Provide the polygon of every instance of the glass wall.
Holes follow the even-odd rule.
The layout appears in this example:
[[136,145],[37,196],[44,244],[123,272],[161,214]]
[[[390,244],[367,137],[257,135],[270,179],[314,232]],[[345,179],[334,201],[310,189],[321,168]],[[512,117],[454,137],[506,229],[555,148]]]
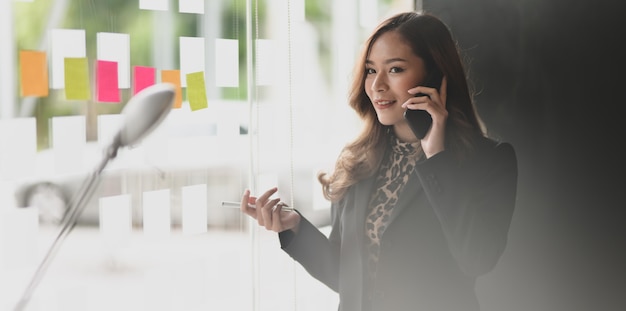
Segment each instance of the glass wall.
[[[329,229],[329,206],[315,177],[319,170],[330,170],[341,147],[357,133],[359,125],[345,98],[356,53],[373,27],[383,18],[395,12],[414,9],[414,1],[379,0],[320,1],[290,0],[87,0],[25,1],[9,0],[0,4],[0,244],[0,307],[10,311],[20,298],[27,298],[26,310],[313,310],[336,309],[337,295],[314,279],[279,249],[277,237],[222,202],[238,202],[245,188],[256,194],[278,185],[278,196],[327,233]],[[81,190],[89,174],[94,171],[123,121],[121,113],[131,97],[149,86],[165,82],[175,85],[178,92],[174,107],[158,129],[136,146],[122,149],[103,171],[93,196],[68,234],[62,235],[67,207]],[[36,273],[53,245],[60,245],[42,274]],[[27,290],[36,275],[43,276],[32,291]]]

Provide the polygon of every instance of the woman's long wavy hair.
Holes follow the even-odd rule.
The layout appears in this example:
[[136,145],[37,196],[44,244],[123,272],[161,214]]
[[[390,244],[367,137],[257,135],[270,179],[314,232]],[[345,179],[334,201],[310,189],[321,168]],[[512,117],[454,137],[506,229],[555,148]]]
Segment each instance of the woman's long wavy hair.
[[377,171],[389,142],[388,127],[381,124],[370,100],[365,91],[364,82],[366,77],[365,64],[373,44],[382,34],[392,31],[399,33],[410,46],[415,54],[423,59],[428,74],[429,68],[438,68],[447,79],[447,95],[446,108],[448,112],[445,135],[445,150],[455,153],[457,159],[461,160],[471,151],[476,139],[484,135],[484,127],[476,112],[458,47],[446,25],[436,17],[425,13],[407,12],[395,15],[382,22],[365,43],[364,48],[354,68],[352,85],[349,94],[349,103],[363,121],[364,127],[355,140],[345,146],[337,160],[333,174],[322,172],[318,174],[318,179],[323,187],[324,196],[331,201],[338,201],[344,196],[348,188],[359,181],[372,175]]

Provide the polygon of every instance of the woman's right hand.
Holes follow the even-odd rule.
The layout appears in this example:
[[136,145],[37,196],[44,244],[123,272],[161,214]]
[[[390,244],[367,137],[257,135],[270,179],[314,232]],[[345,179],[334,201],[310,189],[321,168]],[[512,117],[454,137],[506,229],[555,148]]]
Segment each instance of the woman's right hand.
[[283,211],[282,208],[288,205],[281,202],[279,198],[271,199],[269,198],[279,190],[275,187],[268,190],[259,197],[250,196],[250,191],[246,190],[243,195],[240,208],[242,212],[257,220],[258,224],[269,230],[276,232],[281,232],[287,230],[291,230],[297,233],[301,218],[300,214],[294,211]]

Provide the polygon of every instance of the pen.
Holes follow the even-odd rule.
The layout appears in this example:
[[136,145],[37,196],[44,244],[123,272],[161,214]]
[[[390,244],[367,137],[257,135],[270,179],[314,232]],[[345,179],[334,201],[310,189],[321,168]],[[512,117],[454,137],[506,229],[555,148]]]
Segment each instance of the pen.
[[[222,201],[222,205],[223,207],[238,208],[240,207],[240,202],[228,201]],[[295,210],[291,207],[286,206],[284,203],[281,202],[277,204],[282,204],[283,206],[281,211],[290,212]],[[256,206],[252,204],[248,204],[249,207],[256,208]]]

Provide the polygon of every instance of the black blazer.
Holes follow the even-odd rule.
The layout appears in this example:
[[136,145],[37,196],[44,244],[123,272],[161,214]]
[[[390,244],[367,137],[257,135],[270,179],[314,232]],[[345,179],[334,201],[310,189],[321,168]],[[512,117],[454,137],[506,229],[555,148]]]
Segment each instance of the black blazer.
[[311,275],[339,293],[340,301],[339,310],[347,311],[370,310],[390,310],[467,311],[480,309],[474,290],[476,277],[491,271],[504,251],[515,202],[517,183],[517,161],[515,152],[511,144],[482,139],[472,157],[459,164],[450,152],[444,151],[419,163],[400,196],[390,223],[381,239],[377,278],[374,284],[365,284],[367,258],[365,228],[366,211],[376,176],[361,181],[350,188],[342,200],[331,205],[332,229],[328,238],[303,217],[297,235],[288,230],[279,234],[282,248],[305,268]]

